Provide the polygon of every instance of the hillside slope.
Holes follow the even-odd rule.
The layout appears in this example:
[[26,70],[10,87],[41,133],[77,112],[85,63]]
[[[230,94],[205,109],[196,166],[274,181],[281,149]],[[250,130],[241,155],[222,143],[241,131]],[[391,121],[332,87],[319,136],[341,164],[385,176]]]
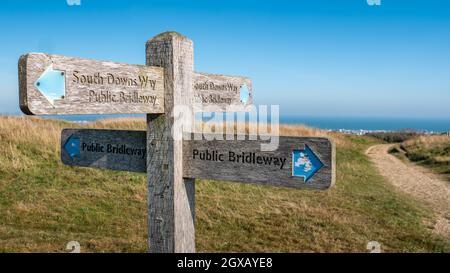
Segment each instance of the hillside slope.
[[420,136],[406,141],[400,144],[398,149],[405,157],[411,161],[427,168],[438,174],[449,182],[450,182],[450,137],[443,135],[440,136],[435,135],[431,136]]
[[[432,213],[423,205],[398,191],[380,176],[364,154],[365,149],[378,142],[370,138],[332,134],[304,127],[282,126],[282,135],[330,136],[337,143],[337,185],[329,191],[309,191],[248,185],[217,181],[198,181],[196,186],[197,248],[198,252],[216,252],[220,251],[245,252],[365,252],[368,241],[379,241],[384,252],[450,252],[449,240],[432,234],[424,225],[432,220]],[[75,240],[81,243],[81,252],[146,252],[147,227],[146,218],[147,187],[145,175],[65,166],[59,161],[61,128],[82,127],[71,123],[33,118],[0,117],[0,214],[0,252],[64,252],[67,242]],[[87,126],[99,128],[145,129],[143,120],[125,120],[103,121]]]

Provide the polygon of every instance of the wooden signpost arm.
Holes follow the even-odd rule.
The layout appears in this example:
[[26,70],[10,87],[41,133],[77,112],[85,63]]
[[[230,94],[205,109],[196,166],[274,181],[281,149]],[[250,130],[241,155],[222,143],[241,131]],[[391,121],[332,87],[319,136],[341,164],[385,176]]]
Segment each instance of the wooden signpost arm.
[[187,38],[175,32],[165,32],[148,41],[146,45],[146,65],[164,67],[164,89],[165,95],[164,106],[165,110],[164,114],[147,114],[147,152],[148,194],[148,244],[150,253],[195,252],[195,186],[194,179],[183,179],[183,144],[182,139],[176,137],[182,135],[182,127],[175,125],[177,121],[173,114],[174,107],[181,106],[190,106],[192,97],[193,53],[193,42]]

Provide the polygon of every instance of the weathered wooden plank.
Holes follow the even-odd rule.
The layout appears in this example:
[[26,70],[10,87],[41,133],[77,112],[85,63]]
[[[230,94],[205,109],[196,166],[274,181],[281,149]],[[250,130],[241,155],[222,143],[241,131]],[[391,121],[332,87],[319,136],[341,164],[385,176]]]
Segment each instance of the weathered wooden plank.
[[74,166],[92,167],[96,168],[137,172],[146,172],[146,160],[147,156],[146,149],[146,131],[103,130],[93,129],[63,129],[61,136],[61,158],[63,163],[67,165]]
[[[147,65],[163,67],[165,84],[165,113],[161,115],[152,114],[147,115],[148,131],[147,137],[148,163],[148,207],[149,249],[150,253],[173,252],[195,252],[195,184],[193,179],[184,179],[182,173],[183,166],[182,153],[181,127],[177,126],[175,118],[172,114],[172,110],[176,107],[190,106],[192,102],[193,44],[191,40],[175,32],[167,32],[159,35],[147,42],[146,49]],[[191,121],[195,120],[191,117]]]
[[247,111],[249,105],[253,105],[253,96],[252,81],[246,77],[221,75],[217,74],[201,73],[196,72],[193,76],[194,104],[194,111],[207,111],[212,112],[227,111]]
[[19,81],[20,107],[25,114],[44,115],[49,114],[53,115],[62,114],[107,114],[130,113],[164,113],[164,91],[163,72],[161,68],[142,65],[133,65],[111,62],[37,53],[30,53],[22,56],[19,61]]
[[[272,151],[261,151],[261,144],[267,141],[249,140],[254,138],[248,138],[244,140],[216,140],[221,138],[211,135],[203,139],[197,136],[192,136],[190,140],[184,140],[183,155],[184,166],[183,173],[184,177],[191,177],[207,179],[233,181],[247,183],[254,183],[275,186],[312,189],[326,189],[331,187],[335,180],[335,149],[333,144],[328,138],[296,137],[280,137],[278,150]],[[298,176],[305,168],[311,170],[304,176]],[[304,159],[308,159],[314,165],[308,166],[300,163],[305,163]],[[299,153],[303,153],[305,157],[299,160]],[[319,161],[314,164],[314,154]],[[314,166],[317,166],[317,172],[312,172]],[[308,149],[309,153],[304,151]]]
[[[195,140],[193,135],[191,140],[183,140],[183,177],[193,179],[198,178],[261,184],[276,186],[300,188],[325,189],[333,185],[334,181],[334,151],[333,144],[326,138],[280,137],[279,149],[272,152],[261,152],[261,145],[265,141],[245,140]],[[106,130],[86,129],[66,129],[62,131],[61,146],[61,155],[63,163],[70,165],[147,173],[146,140],[146,131],[138,131]],[[302,177],[292,175],[292,150],[305,150],[305,144],[309,147],[325,165],[307,181]],[[160,156],[164,156],[168,153],[161,146],[169,143],[150,138],[154,153]],[[70,138],[79,138],[79,156],[70,156],[71,149],[66,146],[70,144]],[[262,157],[260,162],[272,158],[281,158],[286,160],[279,160],[283,165],[265,164],[258,164],[257,156]],[[219,139],[219,135],[207,135],[206,139]],[[232,152],[233,161],[228,160]],[[247,139],[256,139],[255,137],[247,136]],[[154,173],[161,172],[161,166]],[[128,156],[126,149],[133,154]],[[201,159],[202,156],[211,157]],[[246,162],[246,155],[250,161]],[[244,158],[240,157],[244,152]],[[153,155],[148,156],[154,159]],[[194,151],[199,151],[195,155]]]

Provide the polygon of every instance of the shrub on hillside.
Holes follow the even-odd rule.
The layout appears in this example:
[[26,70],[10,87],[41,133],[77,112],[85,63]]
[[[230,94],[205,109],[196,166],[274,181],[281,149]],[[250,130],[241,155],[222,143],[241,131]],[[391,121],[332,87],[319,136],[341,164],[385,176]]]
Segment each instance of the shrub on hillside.
[[386,132],[378,133],[380,132],[371,133],[367,134],[367,135],[380,139],[389,143],[400,143],[413,138],[417,137],[419,134],[416,132],[404,131],[406,132],[400,131],[402,132]]

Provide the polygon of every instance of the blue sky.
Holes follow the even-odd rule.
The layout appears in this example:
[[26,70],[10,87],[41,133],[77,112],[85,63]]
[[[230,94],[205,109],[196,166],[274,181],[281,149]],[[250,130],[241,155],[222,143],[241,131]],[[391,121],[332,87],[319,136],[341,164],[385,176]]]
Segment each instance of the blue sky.
[[195,71],[249,76],[253,79],[256,104],[279,104],[282,116],[307,116],[450,117],[450,1],[420,0],[381,0],[381,6],[369,6],[365,0],[233,1],[194,0],[176,1],[149,1],[81,0],[81,6],[68,6],[65,0],[43,1],[3,0],[0,7],[0,72],[1,86],[0,113],[19,113],[18,101],[17,62],[20,55],[29,52],[41,52],[140,64],[145,63],[145,41],[166,30],[175,30],[191,38],[195,44]]

